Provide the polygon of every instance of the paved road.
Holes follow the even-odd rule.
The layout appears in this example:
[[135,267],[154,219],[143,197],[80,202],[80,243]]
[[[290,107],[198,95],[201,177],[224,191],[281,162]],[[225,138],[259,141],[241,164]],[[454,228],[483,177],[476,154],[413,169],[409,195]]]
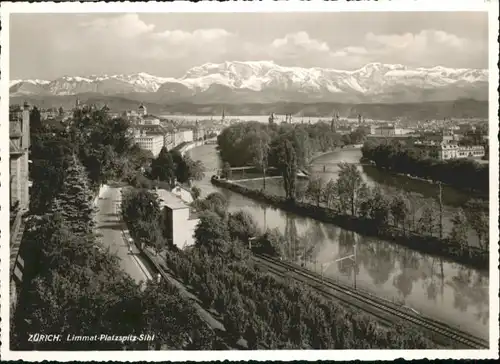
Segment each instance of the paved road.
[[120,265],[122,269],[134,279],[137,283],[150,279],[149,273],[137,255],[129,253],[129,248],[128,244],[124,239],[123,231],[124,225],[119,214],[121,202],[121,196],[120,189],[108,186],[103,189],[97,203],[98,211],[96,215],[97,229],[97,233],[101,235],[101,240],[104,246],[110,248],[111,253],[117,255],[120,260]]

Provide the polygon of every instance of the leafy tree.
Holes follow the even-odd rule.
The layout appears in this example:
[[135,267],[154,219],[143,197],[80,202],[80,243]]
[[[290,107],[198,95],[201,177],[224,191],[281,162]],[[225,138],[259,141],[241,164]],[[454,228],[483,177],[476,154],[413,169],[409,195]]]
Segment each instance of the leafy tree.
[[66,174],[73,154],[72,147],[68,140],[64,136],[57,133],[53,133],[48,129],[39,131],[39,133],[31,133],[31,141],[30,158],[32,161],[29,172],[33,185],[30,191],[30,211],[33,213],[45,213],[52,203],[53,198],[61,192]]
[[260,253],[278,257],[282,256],[284,247],[285,247],[286,243],[284,236],[280,233],[278,229],[274,229],[268,230],[258,239],[258,246],[255,250]]
[[[162,220],[163,214],[160,208],[158,195],[154,192],[142,189],[126,190],[122,194],[122,204],[121,208],[123,218],[133,233],[133,237],[141,244],[143,243],[154,248],[156,252],[162,251],[166,244],[163,236],[173,227],[168,225],[168,221]],[[163,235],[161,231],[163,228]]]
[[[30,310],[16,310],[17,329],[21,339],[18,344],[26,346],[28,333],[34,330],[66,332],[70,331],[75,334],[97,334],[101,332],[112,332],[118,335],[140,332],[140,300],[137,295],[138,289],[134,282],[119,269],[117,258],[98,245],[92,235],[75,234],[59,213],[38,218],[33,218],[28,223],[24,242],[29,246],[34,257],[30,270],[25,272],[33,279],[25,281],[26,286],[21,295],[19,304],[25,306],[29,304]],[[120,343],[70,343],[63,341],[59,342],[38,344],[38,349],[49,350],[103,348],[119,350],[124,346]]]
[[72,143],[78,151],[78,156],[82,163],[88,171],[92,186],[97,186],[116,176],[121,171],[113,169],[114,164],[113,162],[117,157],[126,154],[132,147],[132,140],[128,130],[131,124],[123,118],[111,118],[109,114],[102,110],[88,110],[76,110],[74,114],[69,133],[69,137]]
[[241,337],[245,333],[248,320],[247,315],[244,309],[242,300],[238,291],[237,290],[233,290],[232,294],[227,306],[223,321],[225,329],[232,338],[233,342],[237,342]]
[[[201,161],[197,160],[196,161],[192,160],[187,154],[184,158],[187,168],[188,174],[187,172],[187,177],[186,181],[191,180],[195,180],[199,181],[199,180],[203,179],[205,169]],[[179,181],[183,182],[183,180],[180,175],[179,177]]]
[[301,202],[303,202],[304,198],[305,198],[307,189],[307,185],[303,183],[297,183],[296,190],[296,199]]
[[408,216],[408,211],[407,202],[405,198],[402,194],[398,194],[392,199],[391,203],[390,208],[394,223],[397,228],[401,223],[404,231],[405,231],[405,221]]
[[225,196],[223,195],[219,192],[213,192],[208,195],[205,200],[207,204],[209,210],[216,212],[217,214],[221,216],[225,216],[226,213],[228,208],[229,203]]
[[220,216],[213,212],[209,211],[206,211],[201,214],[199,222],[195,230],[195,237],[197,245],[205,247],[209,253],[220,252],[224,252],[227,251],[227,241],[229,241],[229,233],[228,228]]
[[231,238],[235,240],[238,239],[243,242],[249,241],[248,239],[257,235],[258,231],[257,225],[250,214],[245,211],[239,211],[235,213],[229,214],[228,223],[228,227]]
[[363,198],[366,194],[366,185],[363,181],[360,173],[354,164],[340,163],[339,166],[340,170],[337,182],[337,190],[340,200],[342,206],[349,206],[350,212],[352,216],[356,216],[358,208]]
[[201,189],[198,187],[195,186],[191,188],[191,194],[193,198],[193,200],[198,200],[200,198],[201,194]]
[[362,202],[360,206],[360,213],[363,217],[368,218],[373,220],[378,230],[382,229],[388,222],[390,210],[390,206],[389,202],[385,196],[382,192],[379,186],[377,186],[371,190],[369,196],[364,200]]
[[421,216],[418,221],[418,231],[427,235],[432,236],[436,232],[438,227],[437,223],[437,219],[436,208],[431,206],[425,206],[422,211]]
[[35,105],[30,112],[30,131],[33,132],[37,132],[41,130],[42,128],[41,115],[39,110]]
[[282,138],[275,147],[275,152],[277,163],[277,167],[281,174],[282,174],[286,198],[289,200],[295,200],[298,162],[295,150],[291,142],[287,139]]
[[200,161],[193,161],[190,157],[186,155],[185,157],[181,156],[180,160],[175,160],[178,159],[174,157],[174,161],[176,162],[177,169],[176,170],[176,175],[177,179],[180,183],[184,183],[189,181],[192,179],[199,180],[203,178],[204,172],[204,167]]
[[184,301],[180,296],[177,289],[164,282],[163,283],[149,282],[144,291],[142,297],[145,326],[148,332],[154,332],[156,337],[155,340],[156,350],[160,350],[163,344],[172,349],[179,349],[187,346],[190,339],[189,332],[191,327],[195,326],[196,324],[200,325],[199,318],[191,305],[186,305]]
[[151,151],[140,148],[138,144],[134,144],[131,148],[128,153],[128,160],[131,164],[134,170],[137,170],[141,168],[144,168],[150,164],[154,158],[154,157]]
[[127,223],[133,223],[141,220],[150,223],[158,221],[161,213],[158,195],[155,192],[142,189],[130,189],[122,192],[122,208],[121,208],[124,219]]
[[93,195],[90,189],[87,176],[83,167],[74,155],[67,170],[67,175],[62,187],[61,193],[53,200],[52,211],[58,213],[67,221],[74,233],[87,234],[91,232],[94,226],[94,216]]
[[312,200],[316,203],[316,206],[319,206],[323,195],[324,187],[324,182],[322,178],[317,177],[310,180],[308,184],[306,192],[306,196]]
[[247,340],[248,348],[252,350],[255,350],[259,348],[259,344],[263,341],[265,329],[264,324],[257,316],[249,320],[245,334],[245,339]]
[[152,160],[151,167],[151,178],[156,179],[167,182],[170,186],[174,186],[176,178],[176,171],[177,167],[174,161],[172,154],[167,151],[166,147],[163,147],[160,152],[157,158]]
[[215,300],[219,294],[218,289],[217,282],[214,276],[210,273],[208,273],[205,282],[202,283],[200,290],[200,298],[205,305],[206,306],[210,307],[214,304]]
[[337,191],[336,184],[334,180],[329,180],[325,187],[323,191],[323,198],[328,208],[332,208],[333,205],[337,197]]
[[266,187],[265,183],[266,181],[266,170],[267,172],[269,162],[268,159],[270,151],[270,146],[271,140],[269,134],[263,131],[261,131],[256,134],[252,145],[253,161],[256,166],[263,172],[263,191]]
[[406,201],[408,216],[408,220],[409,230],[416,230],[417,226],[417,222],[416,221],[417,217],[417,213],[421,207],[421,199],[416,194],[407,192],[404,192],[404,198]]
[[454,215],[452,219],[453,227],[450,236],[451,239],[457,243],[458,243],[462,250],[468,249],[467,228],[467,218],[463,210],[464,209],[459,209]]
[[465,216],[466,216],[468,225],[475,231],[478,238],[480,248],[484,249],[488,248],[489,221],[489,217],[487,207],[485,204],[477,200],[473,200],[468,202],[465,208]]

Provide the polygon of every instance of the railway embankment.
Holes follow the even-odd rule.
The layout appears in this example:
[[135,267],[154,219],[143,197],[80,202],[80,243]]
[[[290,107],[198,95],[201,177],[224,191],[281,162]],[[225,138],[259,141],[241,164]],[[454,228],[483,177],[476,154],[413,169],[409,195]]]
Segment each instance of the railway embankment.
[[346,306],[368,313],[386,326],[392,324],[401,323],[414,326],[423,332],[430,339],[438,345],[460,349],[468,348],[481,349],[489,346],[487,341],[437,320],[426,317],[408,307],[385,299],[372,294],[310,271],[306,268],[290,262],[286,262],[264,255],[255,255],[254,260],[257,265],[278,278],[295,280],[310,287],[328,299],[333,299]]

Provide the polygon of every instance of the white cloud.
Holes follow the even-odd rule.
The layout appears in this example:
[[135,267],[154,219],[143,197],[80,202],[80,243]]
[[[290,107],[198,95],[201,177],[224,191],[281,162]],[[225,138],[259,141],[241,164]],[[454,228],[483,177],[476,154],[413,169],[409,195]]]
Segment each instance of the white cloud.
[[[225,53],[228,47],[226,43],[235,36],[224,29],[215,28],[201,29],[190,31],[175,29],[159,30],[152,24],[145,23],[136,13],[110,17],[102,17],[80,24],[80,45],[84,42],[95,46],[99,44],[103,52],[119,54],[123,57],[157,60],[168,59],[179,59],[185,57],[197,57],[205,51],[207,57]],[[77,43],[68,47],[78,47]]]
[[87,22],[82,23],[81,27],[88,29],[92,33],[99,36],[106,34],[112,36],[131,38],[139,36],[143,34],[152,32],[154,30],[155,26],[151,24],[147,24],[139,18],[138,14],[125,14],[117,17],[107,18],[100,18]]
[[467,60],[473,63],[482,57],[487,50],[487,45],[471,41],[440,30],[429,29],[414,33],[390,34],[381,34],[367,33],[361,44],[345,47],[331,52],[332,62],[337,65],[349,65],[354,68],[370,62],[399,63],[411,66],[432,66],[442,64],[448,64],[452,65],[458,60],[462,61]]
[[366,42],[385,47],[387,51],[411,49],[420,51],[424,51],[430,48],[437,47],[444,47],[453,48],[457,50],[463,50],[468,43],[466,39],[438,30],[424,30],[416,34],[408,33],[402,34],[376,35],[372,33],[368,33],[366,36]]
[[344,57],[350,55],[355,55],[357,56],[364,55],[368,54],[368,50],[364,47],[353,46],[349,46],[340,50],[330,53],[334,57]]
[[320,52],[328,52],[330,49],[326,42],[325,42],[311,38],[307,32],[301,31],[300,32],[292,33],[286,35],[282,38],[275,39],[272,43],[271,46],[276,49],[282,51],[286,53],[305,52],[311,51]]
[[186,43],[202,45],[206,42],[212,42],[224,40],[232,36],[232,34],[223,29],[218,29],[197,29],[192,32],[188,32],[180,30],[168,30],[158,33],[156,33],[152,36],[156,39],[165,41],[169,43],[176,44]]
[[58,49],[66,54],[75,53],[75,57],[85,57],[89,51],[104,64],[119,60],[133,64],[144,62],[179,64],[176,68],[182,68],[186,64],[201,64],[209,62],[217,63],[229,60],[273,60],[280,64],[291,66],[316,67],[343,69],[351,69],[361,67],[370,62],[397,63],[413,66],[433,66],[445,63],[451,67],[466,64],[478,64],[487,54],[487,42],[475,42],[441,30],[427,29],[415,33],[383,34],[372,32],[346,46],[335,49],[324,40],[313,37],[306,31],[291,32],[280,36],[276,36],[267,41],[255,37],[253,41],[222,28],[212,27],[191,30],[175,29],[166,29],[160,24],[155,25],[143,20],[139,14],[125,14],[123,15],[103,16],[80,24],[77,36],[79,42],[74,42],[75,34],[70,32],[63,32],[52,39]]

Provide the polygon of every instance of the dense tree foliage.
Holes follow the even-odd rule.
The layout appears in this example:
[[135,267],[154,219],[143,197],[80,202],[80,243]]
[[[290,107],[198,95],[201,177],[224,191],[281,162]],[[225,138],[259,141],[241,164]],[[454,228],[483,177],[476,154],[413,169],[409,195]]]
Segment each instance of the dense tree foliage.
[[422,151],[405,145],[404,143],[399,142],[397,143],[365,143],[362,149],[363,158],[374,162],[377,167],[384,168],[394,172],[408,174],[416,177],[443,182],[452,186],[469,190],[475,190],[487,194],[489,190],[489,168],[488,164],[480,164],[476,161],[465,159],[454,159],[442,161],[430,158],[426,158]]
[[73,146],[65,134],[45,128],[36,133],[32,131],[31,136],[31,141],[30,158],[32,162],[30,166],[30,178],[33,182],[30,192],[30,211],[35,214],[47,211],[52,202],[53,198],[61,192],[63,185],[73,154]]
[[208,195],[205,199],[199,200],[194,201],[192,205],[196,210],[201,211],[212,211],[216,213],[221,217],[225,217],[227,213],[228,202],[226,198],[219,192],[215,192]]
[[147,152],[132,144],[128,131],[129,123],[121,118],[111,119],[108,114],[102,111],[75,111],[74,118],[68,121],[68,131],[45,125],[31,130],[31,139],[30,158],[32,162],[30,169],[30,176],[33,182],[31,193],[31,204],[30,208],[31,212],[44,211],[51,202],[53,197],[59,194],[70,162],[74,155],[83,165],[90,181],[90,187],[95,191],[99,185],[109,180],[118,179],[128,180],[142,174],[141,169],[148,164],[152,156]]
[[489,215],[487,207],[484,202],[477,200],[471,200],[466,204],[465,209],[464,208],[467,221],[467,225],[471,227],[478,237],[478,241],[481,248],[487,250],[489,249]]
[[130,189],[122,192],[122,205],[121,209],[123,218],[130,230],[135,241],[142,245],[151,247],[158,252],[164,249],[166,241],[162,238],[167,235],[167,230],[173,228],[170,226],[164,226],[166,220],[163,212],[161,211],[157,193],[144,189]]
[[42,129],[41,114],[38,108],[35,105],[30,112],[30,131],[37,132],[41,130]]
[[177,149],[167,151],[166,147],[163,147],[157,158],[152,161],[151,165],[151,169],[149,173],[150,178],[154,180],[158,180],[166,182],[172,189],[176,182],[185,183],[193,179],[198,180],[202,179],[204,175],[204,167],[200,161],[194,161],[188,155],[183,156]]
[[218,149],[222,160],[234,167],[254,165],[264,172],[270,166],[276,167],[277,159],[272,156],[273,152],[271,146],[276,144],[278,138],[284,138],[293,144],[299,168],[307,165],[309,157],[315,152],[326,152],[342,145],[341,136],[333,131],[327,123],[320,122],[313,124],[294,124],[268,125],[256,122],[246,122],[236,124],[224,129],[218,137]]
[[70,161],[69,165],[66,172],[66,177],[63,184],[61,192],[57,195],[53,201],[51,211],[59,214],[68,222],[74,233],[79,234],[87,234],[91,233],[94,227],[94,210],[92,189],[90,189],[87,175],[83,167],[77,158],[73,156]]
[[[126,123],[119,119],[110,120],[105,113],[88,111],[76,112],[69,133],[44,126],[32,129],[31,166],[30,176],[34,183],[31,193],[31,209],[26,221],[23,245],[27,251],[22,285],[11,327],[11,347],[18,350],[97,350],[148,349],[151,343],[141,342],[96,340],[90,341],[83,340],[71,341],[71,335],[97,335],[106,334],[120,336],[147,334],[156,336],[151,348],[192,349],[212,349],[216,336],[200,318],[190,303],[181,297],[177,289],[165,281],[140,286],[120,269],[117,256],[106,249],[94,233],[94,191],[89,184],[96,186],[110,178],[126,177],[126,172],[138,173],[150,159],[149,155],[128,142]],[[159,227],[161,219],[157,197],[140,190],[134,196],[136,205],[125,207],[125,213],[137,234],[141,235],[154,244],[164,243]],[[33,343],[28,341],[30,333],[59,333],[63,335],[62,341]],[[125,199],[128,203],[132,199],[126,192]]]
[[271,139],[270,135],[263,130],[260,130],[255,134],[252,146],[253,163],[263,174],[263,188],[265,191],[266,173],[269,166],[269,158]]
[[359,144],[363,143],[366,139],[366,132],[362,129],[357,129],[348,134],[342,135],[342,140],[345,145]]
[[279,138],[272,147],[275,160],[275,164],[278,170],[281,174],[283,178],[283,185],[285,192],[286,198],[291,201],[295,200],[296,196],[296,191],[298,167],[298,158],[292,143],[286,138]]
[[110,180],[127,177],[122,174],[128,169],[123,167],[127,160],[128,154],[133,144],[130,134],[128,132],[129,122],[122,118],[110,118],[108,114],[102,110],[89,110],[76,110],[72,121],[70,125],[69,136],[77,149],[79,158],[88,171],[92,186],[96,187]]
[[[196,230],[196,246],[188,251],[168,250],[164,252],[165,265],[200,298],[205,308],[217,312],[224,326],[227,340],[235,345],[239,338],[244,338],[248,349],[340,349],[365,348],[429,348],[434,346],[412,329],[399,327],[383,328],[371,318],[327,300],[301,284],[290,281],[281,281],[255,267],[250,256],[243,253],[246,249],[240,238],[248,236],[254,225],[246,214],[240,213],[221,215],[206,209]],[[258,241],[273,241],[267,248],[281,249],[283,243],[277,232],[269,231],[259,237]]]

